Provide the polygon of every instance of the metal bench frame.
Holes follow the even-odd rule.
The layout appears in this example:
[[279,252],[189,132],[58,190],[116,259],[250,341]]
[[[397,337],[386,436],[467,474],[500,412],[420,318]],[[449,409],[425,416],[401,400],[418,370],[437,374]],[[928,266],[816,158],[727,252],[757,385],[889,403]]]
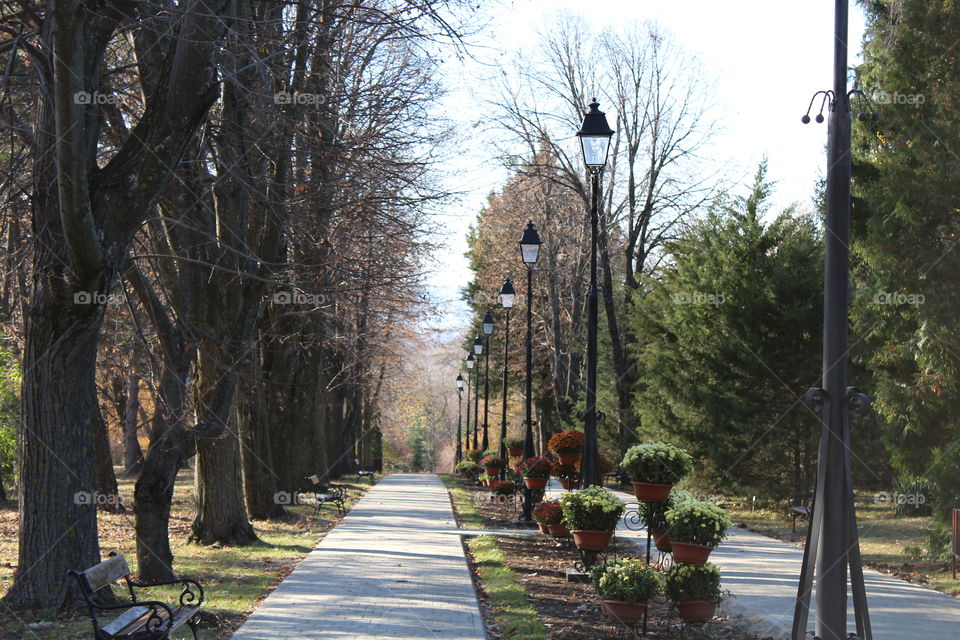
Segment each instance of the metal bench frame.
[[[194,640],[198,640],[197,633],[201,606],[204,601],[204,592],[200,583],[190,578],[181,578],[169,581],[141,582],[133,578],[124,557],[112,552],[109,559],[83,571],[70,570],[68,573],[76,578],[90,615],[96,640],[113,640],[129,638],[139,640],[164,640],[185,623],[192,632]],[[178,606],[155,600],[139,600],[135,589],[174,584],[183,585]],[[95,597],[98,591],[123,579],[125,583],[132,602],[115,604],[105,604],[97,601]],[[98,612],[122,612],[118,617],[102,625],[98,619]]]
[[797,494],[789,498],[789,506],[790,514],[793,520],[792,527],[792,533],[796,534],[796,523],[799,518],[809,520],[813,512],[813,502],[814,498],[813,494],[803,493],[805,494]]
[[331,503],[335,505],[340,515],[344,515],[346,511],[345,505],[346,501],[347,493],[346,487],[339,485],[328,483],[323,483],[317,474],[313,474],[305,477],[307,491],[312,492],[315,498],[315,513],[319,513],[324,504]]

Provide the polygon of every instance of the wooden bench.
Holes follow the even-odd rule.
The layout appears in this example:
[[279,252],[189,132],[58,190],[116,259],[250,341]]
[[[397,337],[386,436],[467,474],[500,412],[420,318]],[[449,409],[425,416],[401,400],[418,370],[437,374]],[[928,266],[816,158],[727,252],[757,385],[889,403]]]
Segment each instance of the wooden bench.
[[813,512],[813,500],[814,496],[811,494],[797,494],[789,498],[789,508],[790,514],[793,520],[792,531],[795,535],[797,519],[801,519],[809,520]]
[[336,506],[340,515],[345,515],[346,487],[339,485],[328,483],[323,483],[318,475],[314,474],[305,478],[308,484],[308,490],[314,494],[316,503],[316,513],[319,513],[321,508],[324,504],[331,503]]
[[[76,578],[90,614],[96,640],[164,640],[186,623],[196,640],[201,606],[204,600],[204,592],[199,582],[188,578],[167,581],[144,583],[134,579],[123,556],[111,552],[109,559],[81,572],[70,570],[69,574]],[[183,585],[178,604],[174,605],[154,600],[139,600],[136,589],[173,584]],[[132,602],[115,604],[104,604],[96,599],[97,592],[121,580],[125,582]],[[98,616],[110,615],[115,612],[120,614],[104,624],[99,620]]]
[[359,482],[361,478],[365,477],[369,478],[371,484],[373,484],[375,475],[375,471],[373,467],[366,466],[362,466],[357,468],[357,481]]

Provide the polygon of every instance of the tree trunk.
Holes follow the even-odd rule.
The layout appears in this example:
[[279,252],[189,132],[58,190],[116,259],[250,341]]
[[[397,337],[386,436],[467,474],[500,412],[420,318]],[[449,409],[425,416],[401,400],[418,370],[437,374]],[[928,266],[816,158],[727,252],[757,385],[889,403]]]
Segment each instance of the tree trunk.
[[246,505],[251,519],[272,519],[284,517],[286,511],[276,496],[278,489],[278,476],[274,469],[273,457],[270,442],[267,418],[265,414],[266,404],[259,347],[251,360],[252,365],[248,369],[248,378],[241,383],[245,388],[238,396],[238,425],[241,441],[241,456],[243,467],[243,483]]
[[96,469],[98,493],[96,502],[99,510],[114,513],[119,513],[125,510],[120,499],[110,446],[107,426],[103,418],[98,408],[94,412],[93,419],[96,425]]
[[140,409],[139,392],[139,375],[133,371],[127,381],[123,419],[124,423],[124,475],[136,475],[140,473],[143,463],[143,455],[138,438],[138,421]]

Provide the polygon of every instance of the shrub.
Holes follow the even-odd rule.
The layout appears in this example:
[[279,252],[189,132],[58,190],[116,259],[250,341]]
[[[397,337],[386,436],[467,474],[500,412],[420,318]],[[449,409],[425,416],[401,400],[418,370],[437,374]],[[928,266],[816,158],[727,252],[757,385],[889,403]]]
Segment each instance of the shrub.
[[693,501],[688,501],[681,503],[666,511],[666,520],[668,527],[668,532],[672,541],[710,546],[717,546],[726,536],[726,530],[731,525],[731,521],[722,508],[708,503]]
[[630,475],[634,481],[664,484],[673,484],[678,482],[693,470],[692,460],[691,456],[681,449],[667,443],[658,442],[635,445],[626,451],[621,465]]
[[895,516],[900,517],[910,517],[929,516],[933,514],[933,508],[932,495],[933,487],[929,480],[923,477],[910,474],[901,474],[897,479],[894,492]]
[[504,461],[500,458],[494,453],[486,454],[480,463],[482,467],[504,467]]
[[510,449],[514,449],[523,448],[525,444],[524,438],[509,437],[504,439],[504,444],[505,448]]
[[721,597],[721,577],[719,569],[711,563],[707,562],[702,566],[698,566],[677,563],[672,565],[666,572],[665,583],[666,592],[674,602],[703,601],[718,602]]
[[465,460],[455,465],[455,472],[471,480],[476,480],[479,476],[482,470],[482,468],[475,461]]
[[475,449],[467,449],[464,454],[466,460],[478,463],[482,457],[481,452]]
[[625,503],[604,488],[596,485],[588,488],[568,493],[560,497],[560,504],[563,510],[564,518],[564,523],[570,530],[614,530],[625,508]]
[[558,453],[578,453],[582,451],[584,439],[584,433],[577,431],[570,430],[561,432],[550,438],[547,446],[548,450]]
[[662,578],[655,570],[642,560],[637,558],[622,558],[609,560],[594,566],[591,570],[591,576],[602,599],[623,601],[633,604],[644,603],[661,591],[662,587]]
[[552,500],[550,501],[544,501],[537,504],[533,507],[532,516],[535,521],[543,525],[560,524],[563,516],[563,512],[559,502]]
[[532,457],[525,460],[518,466],[517,471],[525,478],[547,478],[550,476],[553,466],[549,459],[542,457]]

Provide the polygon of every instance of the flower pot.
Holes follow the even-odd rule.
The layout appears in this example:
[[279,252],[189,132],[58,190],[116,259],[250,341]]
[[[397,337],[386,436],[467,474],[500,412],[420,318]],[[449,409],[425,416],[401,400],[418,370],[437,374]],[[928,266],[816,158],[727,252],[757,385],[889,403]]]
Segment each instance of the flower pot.
[[604,530],[573,530],[572,533],[577,548],[586,551],[605,551],[609,546],[613,532]]
[[485,467],[485,471],[487,475],[492,477],[500,475],[502,471],[502,467]]
[[549,535],[549,530],[547,525],[540,523],[536,523],[538,524],[538,528],[541,534]]
[[655,503],[660,503],[664,502],[668,499],[672,485],[670,484],[665,484],[642,482],[632,481],[634,494],[640,502]]
[[579,452],[575,453],[558,453],[557,455],[559,463],[565,465],[575,465],[580,459],[581,454]]
[[509,457],[517,457],[522,456],[523,452],[523,448],[508,448],[507,450]]
[[647,607],[647,603],[630,603],[623,601],[605,599],[601,601],[601,608],[604,614],[617,621],[627,624],[633,624],[642,620],[645,611]]
[[548,479],[549,478],[524,478],[524,481],[526,488],[534,490],[540,490],[545,489]]
[[709,546],[696,544],[686,543],[671,540],[671,544],[673,552],[674,560],[676,562],[701,566],[706,562],[713,548]]
[[669,535],[664,529],[660,531],[651,531],[652,536],[656,547],[659,551],[666,552],[670,552],[673,550],[671,541]]
[[564,478],[559,480],[563,488],[568,490],[574,488],[574,481],[570,479]]
[[570,533],[569,529],[561,523],[556,524],[552,524],[548,525],[548,530],[550,535],[554,537],[561,538],[567,537]]
[[717,604],[715,601],[688,601],[676,603],[677,605],[680,617],[686,622],[709,622],[714,616]]

